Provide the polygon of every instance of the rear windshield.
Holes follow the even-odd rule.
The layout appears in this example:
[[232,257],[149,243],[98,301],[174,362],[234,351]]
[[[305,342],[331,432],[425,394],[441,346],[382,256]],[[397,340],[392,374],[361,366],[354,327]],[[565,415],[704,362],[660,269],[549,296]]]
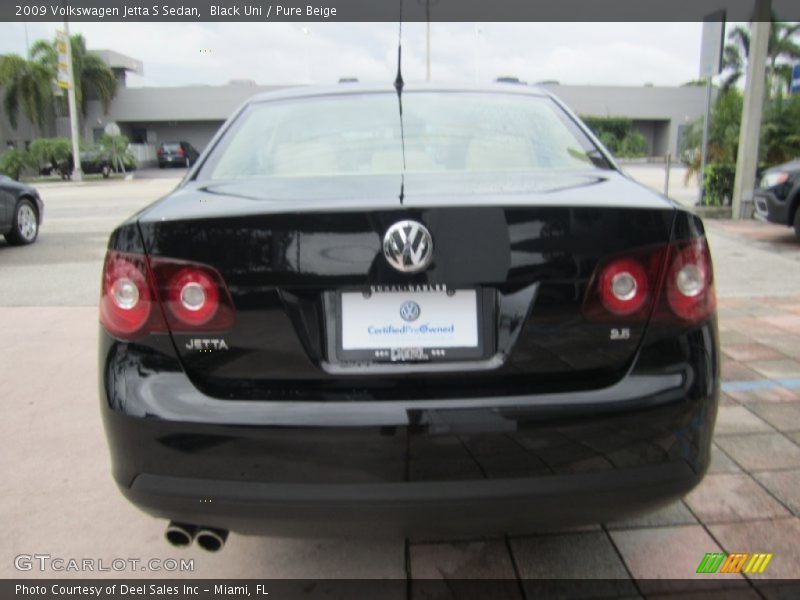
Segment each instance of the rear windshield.
[[164,143],[166,144],[162,144],[162,149],[165,151],[170,152],[174,152],[181,148],[180,143]]
[[390,93],[350,94],[254,104],[242,115],[214,149],[200,175],[201,179],[231,179],[265,177],[301,177],[366,174],[564,170],[584,170],[593,166],[608,167],[595,147],[560,107],[547,97],[482,93],[415,92],[404,94],[402,131],[397,96]]

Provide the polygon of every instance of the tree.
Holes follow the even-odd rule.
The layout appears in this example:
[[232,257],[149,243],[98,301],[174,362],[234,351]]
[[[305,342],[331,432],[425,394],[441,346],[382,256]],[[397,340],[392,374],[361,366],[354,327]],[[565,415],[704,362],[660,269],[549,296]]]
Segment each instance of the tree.
[[[112,71],[102,60],[99,56],[87,50],[85,40],[81,34],[72,35],[70,40],[71,44],[76,101],[83,115],[87,114],[89,92],[93,92],[100,102],[106,113],[110,104],[116,93],[117,85],[116,79]],[[30,52],[31,58],[44,68],[55,78],[57,71],[57,53],[55,41],[38,40],[33,45]]]
[[112,168],[117,172],[122,171],[124,174],[126,166],[130,167],[135,164],[135,160],[128,149],[129,140],[126,136],[120,135],[112,136],[104,132],[99,141],[101,150],[108,155]]
[[[714,103],[709,124],[708,151],[708,163],[729,164],[735,164],[743,106],[743,97],[737,88],[721,89]],[[700,148],[702,143],[703,122],[700,118],[692,124],[682,140],[682,158],[688,167],[686,176],[687,180],[700,170],[701,162]]]
[[[768,44],[767,87],[769,95],[783,95],[791,81],[791,63],[800,60],[800,23],[778,21],[773,13],[770,37]],[[722,80],[723,89],[734,87],[744,74],[750,47],[750,31],[748,27],[737,26],[728,35],[729,43],[725,45],[723,52],[723,73],[727,73]]]
[[786,100],[777,100],[768,104],[766,108],[762,127],[760,153],[767,164],[774,165],[789,161],[800,156],[800,95],[795,95]]
[[0,87],[4,89],[3,100],[3,106],[13,128],[17,129],[20,109],[28,119],[42,130],[50,113],[52,97],[52,78],[48,70],[36,62],[27,60],[15,54],[0,55]]

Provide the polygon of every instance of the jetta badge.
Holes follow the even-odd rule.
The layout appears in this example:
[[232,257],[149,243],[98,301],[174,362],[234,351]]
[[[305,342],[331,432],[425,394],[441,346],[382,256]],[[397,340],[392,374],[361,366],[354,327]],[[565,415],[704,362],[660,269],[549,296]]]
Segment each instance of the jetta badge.
[[421,224],[415,221],[405,220],[393,224],[386,232],[383,242],[383,251],[388,262],[398,271],[409,273],[421,271],[429,265],[433,256],[433,242],[430,232]]

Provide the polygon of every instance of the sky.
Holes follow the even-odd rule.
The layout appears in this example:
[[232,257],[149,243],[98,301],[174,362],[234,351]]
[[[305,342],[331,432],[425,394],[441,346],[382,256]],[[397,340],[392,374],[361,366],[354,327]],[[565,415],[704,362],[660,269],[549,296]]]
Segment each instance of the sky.
[[[334,83],[341,77],[356,77],[361,81],[393,81],[396,71],[398,28],[397,23],[70,23],[72,33],[83,33],[90,49],[112,49],[143,61],[145,75],[128,77],[128,86],[222,85],[233,79],[253,80],[258,84]],[[431,23],[431,80],[449,82],[488,82],[499,76],[514,76],[531,83],[550,79],[566,84],[627,85],[679,85],[698,78],[702,23]],[[425,23],[403,23],[403,73],[405,81],[425,81]],[[26,53],[26,24],[3,22],[0,26],[0,53]],[[57,23],[27,23],[27,39],[53,38]]]

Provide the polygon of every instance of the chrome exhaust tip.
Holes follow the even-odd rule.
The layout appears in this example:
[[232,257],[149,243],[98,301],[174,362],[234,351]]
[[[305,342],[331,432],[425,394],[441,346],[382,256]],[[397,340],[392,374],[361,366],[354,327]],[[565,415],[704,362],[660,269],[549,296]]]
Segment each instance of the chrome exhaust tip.
[[227,530],[201,528],[197,531],[196,538],[198,545],[205,550],[209,552],[216,552],[220,550],[224,547],[228,534]]
[[180,523],[170,522],[166,530],[165,535],[166,540],[172,545],[176,547],[186,547],[190,545],[195,538],[196,528],[191,525]]

